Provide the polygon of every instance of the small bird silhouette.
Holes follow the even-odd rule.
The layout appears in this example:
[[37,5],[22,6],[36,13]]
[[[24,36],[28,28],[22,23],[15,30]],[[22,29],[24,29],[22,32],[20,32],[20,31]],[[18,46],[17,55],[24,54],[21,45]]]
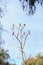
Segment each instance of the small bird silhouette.
[[12,35],[14,35],[14,32],[12,32]]

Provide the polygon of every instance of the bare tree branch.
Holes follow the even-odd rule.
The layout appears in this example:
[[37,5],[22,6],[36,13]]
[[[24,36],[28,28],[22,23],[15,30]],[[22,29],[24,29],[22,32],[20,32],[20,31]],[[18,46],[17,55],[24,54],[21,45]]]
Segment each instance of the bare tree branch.
[[26,41],[29,34],[28,32],[27,35],[25,37],[23,48],[25,47]]

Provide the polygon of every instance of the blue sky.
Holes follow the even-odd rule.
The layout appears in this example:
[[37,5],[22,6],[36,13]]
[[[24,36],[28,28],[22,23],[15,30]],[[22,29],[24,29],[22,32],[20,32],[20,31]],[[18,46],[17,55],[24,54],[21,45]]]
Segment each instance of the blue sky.
[[[43,55],[43,7],[42,7],[38,5],[36,6],[38,6],[36,11],[34,15],[32,16],[26,15],[26,14],[22,9],[21,2],[20,4],[19,0],[10,0],[7,7],[8,12],[6,13],[5,14],[5,18],[4,16],[2,20],[3,28],[4,28],[8,30],[10,32],[11,32],[11,28],[13,23],[18,26],[20,22],[21,23],[26,23],[27,26],[25,27],[31,31],[31,32],[30,36],[28,38],[26,43],[27,43],[25,47],[25,52],[28,52],[26,53],[27,59],[31,53],[32,56],[34,56],[39,53],[42,53]],[[21,64],[21,60],[16,57],[21,55],[20,54],[20,53],[18,49],[18,41],[14,38],[12,38],[12,36],[8,34],[8,33],[4,31],[3,34],[3,38],[5,41],[6,42],[3,46],[4,48],[9,50],[9,53],[11,57],[10,60],[13,62],[17,63],[17,65],[20,65]],[[27,54],[28,54],[28,55],[27,56]]]

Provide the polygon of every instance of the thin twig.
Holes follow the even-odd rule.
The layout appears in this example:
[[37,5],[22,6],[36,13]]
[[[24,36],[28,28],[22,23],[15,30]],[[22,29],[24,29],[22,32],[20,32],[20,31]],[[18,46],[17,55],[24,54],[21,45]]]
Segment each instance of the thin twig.
[[14,36],[19,42],[20,44],[20,40],[16,37],[15,33]]
[[23,47],[23,49],[26,43],[27,38],[29,34],[28,32],[25,38]]

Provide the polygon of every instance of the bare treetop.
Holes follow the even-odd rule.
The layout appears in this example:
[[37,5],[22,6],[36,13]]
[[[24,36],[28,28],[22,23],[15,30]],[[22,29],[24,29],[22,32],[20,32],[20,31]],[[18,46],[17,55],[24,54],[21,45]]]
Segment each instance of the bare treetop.
[[[26,42],[28,35],[30,35],[30,30],[27,31],[22,31],[25,30],[25,26],[26,26],[26,24],[22,24],[21,22],[18,26],[17,26],[14,24],[12,25],[12,34],[18,41],[19,42],[19,48],[18,49],[19,49],[19,51],[21,53],[22,60],[24,62],[24,65],[25,65],[25,61],[26,61],[26,54],[25,54],[24,47],[25,47]],[[14,29],[17,28],[17,30]],[[15,32],[16,31],[16,33]],[[17,34],[16,34],[17,33]]]

